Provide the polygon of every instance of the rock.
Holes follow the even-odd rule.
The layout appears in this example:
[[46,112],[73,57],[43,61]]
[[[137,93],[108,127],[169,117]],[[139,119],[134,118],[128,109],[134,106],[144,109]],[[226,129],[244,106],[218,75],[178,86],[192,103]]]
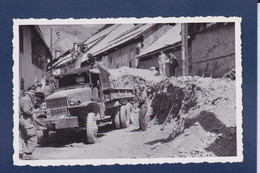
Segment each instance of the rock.
[[184,136],[188,136],[191,135],[187,132],[187,134],[186,132]]

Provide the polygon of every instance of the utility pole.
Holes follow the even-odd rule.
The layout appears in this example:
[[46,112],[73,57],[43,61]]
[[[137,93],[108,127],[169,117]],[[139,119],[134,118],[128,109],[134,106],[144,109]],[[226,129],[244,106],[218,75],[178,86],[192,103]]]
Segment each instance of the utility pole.
[[78,41],[77,32],[75,30],[75,43],[79,42]]
[[182,76],[187,76],[188,74],[188,30],[187,23],[182,23],[181,26],[181,38],[182,44],[181,42],[182,47],[181,45],[182,51]]
[[53,56],[52,51],[52,28],[50,28],[50,49],[51,53],[50,62],[51,64],[50,69],[50,73],[52,76],[52,59],[53,61],[52,56]]

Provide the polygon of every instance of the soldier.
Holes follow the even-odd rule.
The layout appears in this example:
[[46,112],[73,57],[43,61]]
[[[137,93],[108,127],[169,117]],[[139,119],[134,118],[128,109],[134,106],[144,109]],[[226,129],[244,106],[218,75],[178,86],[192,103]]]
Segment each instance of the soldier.
[[141,86],[140,90],[140,94],[138,94],[137,99],[138,97],[139,105],[139,130],[146,131],[147,127],[145,126],[147,126],[145,117],[147,112],[147,101],[146,103],[147,96],[145,91],[145,87],[143,86]]
[[33,103],[33,99],[35,91],[33,87],[29,87],[28,89],[28,93],[23,97],[20,100],[20,112],[19,123],[20,135],[22,142],[22,159],[26,160],[30,160],[35,159],[32,154],[37,144],[37,140],[36,131],[35,127],[33,123],[34,115],[33,110],[34,106]]
[[88,61],[91,66],[92,69],[93,67],[94,66],[96,62],[96,58],[94,57],[92,53],[88,53],[87,56],[88,58],[87,63]]
[[176,56],[171,53],[169,53],[169,58],[168,59],[170,72],[170,76],[175,76],[175,73],[176,69],[179,65],[178,66],[178,61],[176,57]]

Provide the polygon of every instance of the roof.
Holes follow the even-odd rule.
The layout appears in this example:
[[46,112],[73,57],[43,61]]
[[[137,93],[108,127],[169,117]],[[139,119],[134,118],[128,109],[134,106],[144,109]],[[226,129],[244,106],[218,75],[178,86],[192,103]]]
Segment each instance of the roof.
[[[91,36],[87,39],[81,43],[79,44],[85,44],[90,48],[92,47],[101,40],[109,33],[114,29],[115,29],[116,25],[113,25],[109,27]],[[73,53],[73,48],[70,49],[63,53],[57,58],[50,62],[48,66],[51,64],[56,67],[56,68],[65,64],[72,60],[71,53],[72,51]]]
[[176,24],[174,27],[169,30],[157,40],[155,42],[145,49],[141,51],[141,53],[136,57],[139,58],[149,55],[147,54],[149,54],[168,46],[173,45],[181,41],[181,24]]
[[71,54],[68,54],[68,55],[64,57],[55,63],[54,62],[53,67],[57,68],[61,66],[66,63],[67,63],[72,60],[72,58]]
[[[140,24],[136,25],[132,24],[119,24],[105,37],[95,46],[89,50],[94,56],[105,52],[122,44],[132,39],[134,39],[141,35],[142,33],[152,27],[155,24]],[[86,61],[87,60],[86,58],[82,58],[82,62]]]
[[[105,47],[101,47],[93,54],[95,55],[99,54],[110,49],[120,45],[130,40],[135,38],[141,34],[145,31],[153,26],[155,24],[146,24],[136,25],[136,26],[132,24],[127,24],[131,26],[125,26],[126,24],[123,24],[115,30],[114,29],[114,33],[116,32],[118,36],[117,37],[113,39],[113,37],[112,36],[110,40],[107,40],[107,45],[103,46]],[[131,28],[129,29],[127,31],[127,28]],[[112,32],[111,34],[113,34]]]
[[98,52],[99,52],[105,48],[109,45],[109,41],[110,42],[116,38],[124,32],[134,27],[134,25],[132,24],[117,24],[114,26],[116,26],[114,30],[108,34],[107,35],[105,38],[100,41],[97,45],[90,49],[90,51],[94,56],[98,54]]
[[64,64],[68,62],[72,59],[71,57],[71,53],[73,50],[73,48],[68,50],[62,54],[57,58],[52,60],[52,61],[47,64],[47,70],[50,70],[51,65],[56,68],[59,67],[59,66]]
[[[95,56],[99,54],[103,53],[118,46],[138,37],[153,26],[156,24],[136,24],[138,25],[132,24],[115,24],[95,34],[90,37],[85,41],[81,44],[86,44],[89,48],[88,52],[92,53]],[[69,61],[73,59],[67,54],[66,55],[62,54],[58,59],[60,59],[53,63],[53,65],[57,67],[69,62]],[[87,61],[88,57],[83,54],[82,60],[81,62]]]
[[109,27],[91,36],[81,44],[87,44],[89,48],[93,46],[95,44],[101,40],[117,27],[119,25],[113,25]]

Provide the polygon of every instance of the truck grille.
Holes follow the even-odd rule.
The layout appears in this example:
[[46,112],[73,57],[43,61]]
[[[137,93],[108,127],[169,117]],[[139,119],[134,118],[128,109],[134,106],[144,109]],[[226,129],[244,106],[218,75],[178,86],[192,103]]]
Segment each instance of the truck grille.
[[67,114],[68,110],[67,112],[67,100],[65,96],[64,98],[60,98],[56,99],[46,100],[46,104],[48,112],[51,116],[57,116]]

